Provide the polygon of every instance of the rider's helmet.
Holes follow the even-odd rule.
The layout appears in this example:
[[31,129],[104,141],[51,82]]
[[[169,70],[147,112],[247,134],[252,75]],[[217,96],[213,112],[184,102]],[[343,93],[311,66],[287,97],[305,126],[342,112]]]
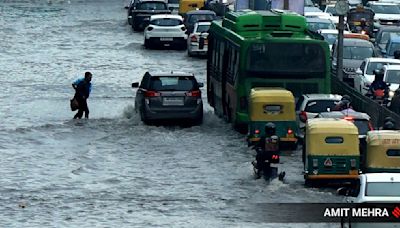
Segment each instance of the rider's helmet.
[[383,126],[383,130],[396,130],[396,128],[394,122],[390,121],[386,121]]
[[382,69],[376,69],[375,71],[374,69],[375,80],[381,80],[381,81],[383,80],[384,72]]
[[341,110],[344,110],[350,108],[350,101],[345,99],[346,100],[343,100],[340,102]]
[[265,136],[268,137],[269,137],[276,134],[276,127],[274,123],[268,122],[265,126]]

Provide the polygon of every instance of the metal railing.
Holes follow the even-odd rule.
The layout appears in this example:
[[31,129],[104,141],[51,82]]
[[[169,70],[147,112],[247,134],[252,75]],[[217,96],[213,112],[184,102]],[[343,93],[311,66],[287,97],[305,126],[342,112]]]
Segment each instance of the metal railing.
[[400,116],[397,114],[391,111],[387,108],[380,105],[370,98],[363,95],[347,84],[341,81],[336,77],[332,76],[331,79],[332,93],[342,95],[346,94],[350,96],[352,100],[352,105],[355,110],[358,111],[367,113],[371,118],[371,122],[376,129],[383,125],[384,119],[389,116],[395,120],[397,129],[400,129]]

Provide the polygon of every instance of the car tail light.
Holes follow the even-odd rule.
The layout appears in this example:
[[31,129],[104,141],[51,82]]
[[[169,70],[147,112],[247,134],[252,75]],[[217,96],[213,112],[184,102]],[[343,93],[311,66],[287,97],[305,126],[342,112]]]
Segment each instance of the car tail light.
[[182,26],[184,27],[181,27],[182,32],[183,31],[186,31],[186,27]]
[[194,34],[191,38],[191,42],[198,42],[197,39],[197,38]]
[[145,97],[156,97],[160,96],[160,93],[159,93],[155,91],[146,91],[145,93]]
[[318,167],[318,159],[313,159],[313,167],[316,167],[314,168]]
[[271,160],[272,163],[279,163],[279,155],[272,155]]
[[185,93],[186,96],[193,97],[200,97],[201,95],[201,91],[200,90],[196,90],[194,91],[193,91]]
[[245,96],[241,97],[240,98],[240,108],[243,109],[247,109],[247,97]]
[[147,31],[152,31],[153,29],[153,27],[149,26],[147,27]]
[[355,168],[356,166],[356,159],[350,159],[350,164],[352,168]]
[[307,120],[307,113],[305,111],[301,111],[299,115],[299,117],[302,122],[306,122]]
[[257,129],[253,132],[256,134],[259,134],[260,132],[261,131]]

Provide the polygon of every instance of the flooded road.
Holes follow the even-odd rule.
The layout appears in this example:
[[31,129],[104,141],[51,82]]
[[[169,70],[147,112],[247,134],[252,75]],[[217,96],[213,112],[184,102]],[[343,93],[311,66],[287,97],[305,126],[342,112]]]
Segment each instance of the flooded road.
[[[206,59],[188,58],[185,51],[158,50],[145,50],[143,46],[143,34],[133,32],[126,22],[126,11],[121,0],[88,0],[52,1],[52,5],[44,1],[0,0],[0,35],[4,40],[0,43],[1,83],[3,91],[0,96],[0,174],[0,227],[147,227],[151,226],[162,227],[277,227],[251,219],[252,205],[259,203],[308,202],[335,202],[342,200],[330,190],[304,188],[300,151],[286,152],[279,167],[287,173],[285,182],[274,181],[268,185],[264,180],[254,180],[251,162],[254,155],[244,142],[244,136],[234,132],[228,124],[214,116],[204,97],[205,112],[203,125],[189,128],[145,126],[133,110],[135,92],[130,86],[132,82],[139,81],[146,71],[163,71],[178,70],[194,73],[201,82],[205,82]],[[71,120],[74,114],[69,109],[69,99],[73,96],[72,81],[87,71],[93,72],[93,90],[89,100],[90,120]]]

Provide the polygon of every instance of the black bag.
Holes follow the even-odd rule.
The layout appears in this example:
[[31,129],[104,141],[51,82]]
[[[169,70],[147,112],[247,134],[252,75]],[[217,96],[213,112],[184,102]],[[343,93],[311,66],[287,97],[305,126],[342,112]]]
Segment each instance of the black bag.
[[71,111],[75,111],[79,108],[79,104],[78,100],[74,97],[74,98],[70,100],[70,103]]

